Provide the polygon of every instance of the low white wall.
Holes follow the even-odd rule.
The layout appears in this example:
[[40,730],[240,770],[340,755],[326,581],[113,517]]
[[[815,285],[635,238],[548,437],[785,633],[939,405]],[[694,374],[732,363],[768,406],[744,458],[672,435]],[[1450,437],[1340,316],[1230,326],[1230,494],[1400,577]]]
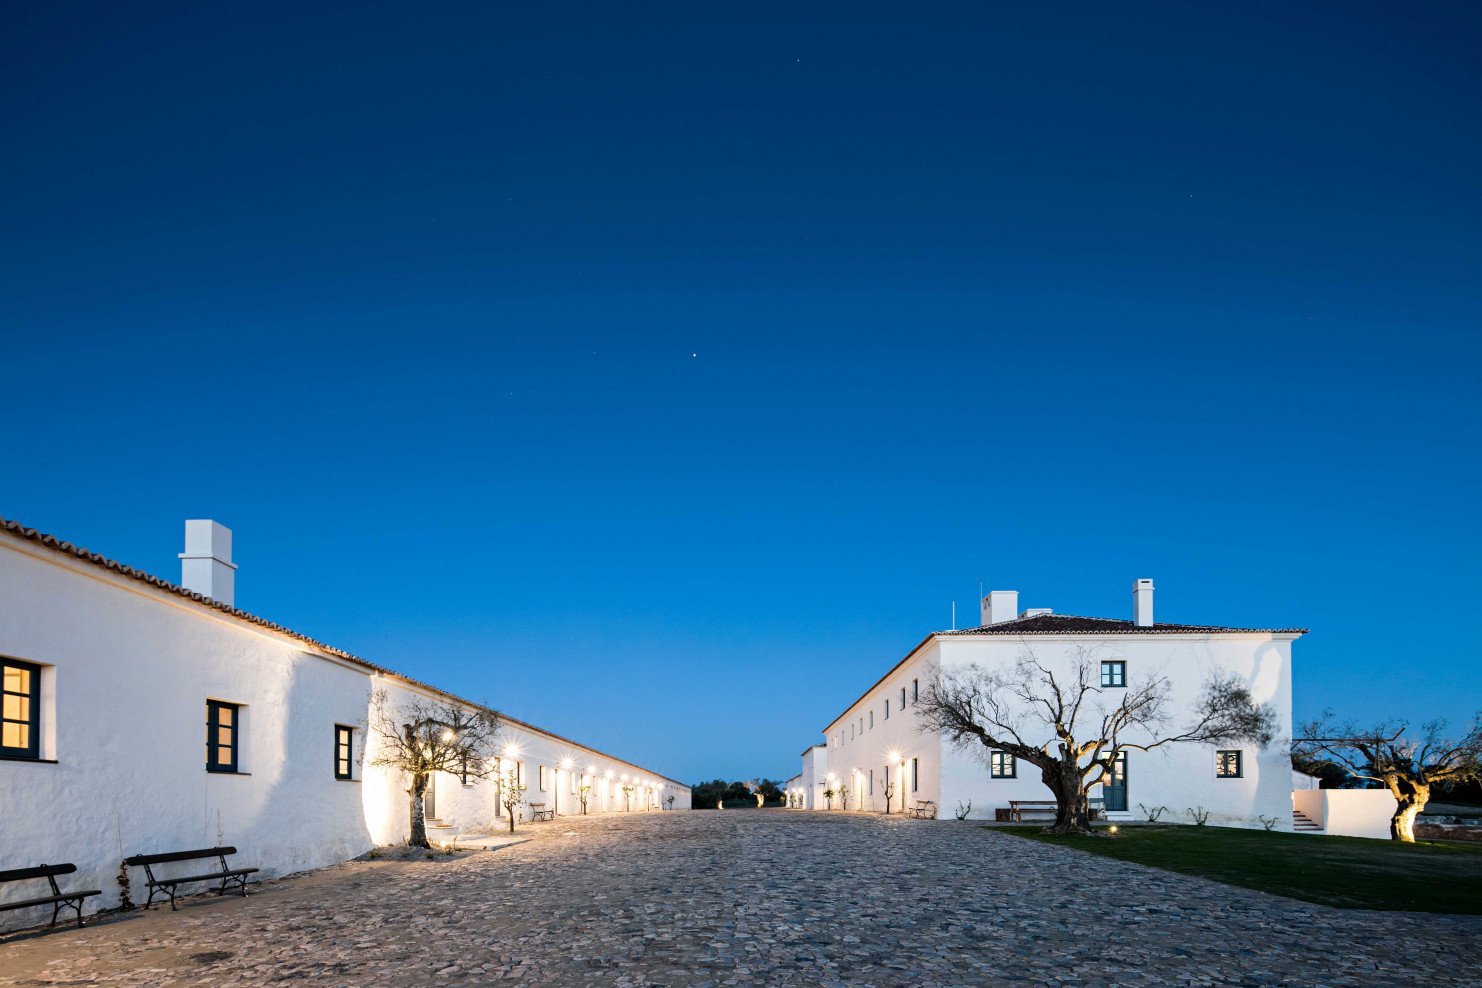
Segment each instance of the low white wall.
[[1318,790],[1325,798],[1324,826],[1326,834],[1381,839],[1390,839],[1389,824],[1397,805],[1393,796],[1386,790]]
[[1377,839],[1390,839],[1389,824],[1397,804],[1388,790],[1375,789],[1361,790],[1329,790],[1294,790],[1292,795],[1294,807],[1323,829],[1324,833],[1331,836],[1347,836]]

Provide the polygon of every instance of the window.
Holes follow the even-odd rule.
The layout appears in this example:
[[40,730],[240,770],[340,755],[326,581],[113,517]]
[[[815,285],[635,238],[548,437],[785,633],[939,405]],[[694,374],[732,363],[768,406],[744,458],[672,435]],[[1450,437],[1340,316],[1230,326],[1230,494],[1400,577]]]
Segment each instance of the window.
[[39,703],[40,667],[10,659],[0,660],[0,755],[18,758],[38,759],[40,735]]
[[40,734],[39,702],[40,666],[3,658],[0,662],[0,755],[11,757],[38,759]]
[[548,767],[543,764],[538,767],[539,790],[543,792],[548,791]]
[[1013,755],[1002,751],[991,751],[990,756],[990,778],[998,778],[1011,779],[1016,778],[1016,760]]
[[911,687],[911,698],[913,703],[919,700],[919,684],[917,679],[913,679]]
[[859,719],[859,732],[860,734],[864,733],[864,727],[865,721],[863,715]]
[[868,791],[870,796],[873,797],[874,786],[873,785],[874,779],[873,768],[869,772],[869,789]]
[[239,705],[213,700],[207,700],[207,770],[213,772],[235,773],[238,769],[238,749]]
[[1238,750],[1221,750],[1216,752],[1216,774],[1218,778],[1241,778],[1243,774],[1242,769],[1242,752]]
[[919,758],[911,758],[911,790],[913,793],[918,791],[919,787]]
[[515,781],[517,786],[524,785],[523,772],[523,761],[516,761],[515,766]]
[[869,713],[869,728],[873,729],[874,724],[874,720],[873,709]]
[[884,702],[884,719],[888,719],[890,715],[890,700],[886,699]]
[[1126,683],[1125,661],[1102,661],[1101,666],[1101,687],[1124,688]]
[[907,688],[903,685],[900,690],[900,706],[902,710],[907,704]]
[[574,771],[568,770],[569,784],[569,794],[574,796],[578,794],[578,779],[577,775]]
[[352,774],[353,728],[341,725],[335,725],[335,765],[334,778],[338,780],[351,780]]

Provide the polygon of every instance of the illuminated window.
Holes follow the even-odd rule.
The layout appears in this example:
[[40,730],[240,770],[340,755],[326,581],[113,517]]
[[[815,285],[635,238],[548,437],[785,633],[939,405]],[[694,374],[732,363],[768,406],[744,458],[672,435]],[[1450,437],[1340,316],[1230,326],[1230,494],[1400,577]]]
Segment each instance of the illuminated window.
[[1102,661],[1101,666],[1101,687],[1124,688],[1126,684],[1126,678],[1125,661]]
[[238,769],[238,746],[240,711],[239,705],[213,700],[207,700],[207,770],[212,772],[235,773]]
[[1013,755],[1002,751],[991,751],[990,756],[990,778],[1002,778],[1009,779],[1016,778],[1016,760]]
[[38,759],[40,726],[39,711],[39,693],[40,667],[8,659],[0,660],[0,756]]
[[352,774],[353,728],[341,725],[335,725],[335,766],[334,777],[338,780],[351,780]]
[[1242,752],[1238,750],[1221,750],[1216,752],[1216,773],[1218,778],[1241,778],[1243,774],[1242,769]]
[[548,767],[543,764],[538,766],[538,773],[539,789],[543,792],[548,791]]

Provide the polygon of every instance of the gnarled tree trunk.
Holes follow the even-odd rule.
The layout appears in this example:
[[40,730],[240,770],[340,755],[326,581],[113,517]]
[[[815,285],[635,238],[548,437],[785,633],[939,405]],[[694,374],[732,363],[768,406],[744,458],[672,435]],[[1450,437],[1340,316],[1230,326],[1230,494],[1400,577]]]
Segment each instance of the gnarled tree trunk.
[[1429,785],[1422,785],[1402,778],[1389,781],[1389,788],[1396,800],[1397,806],[1390,823],[1390,836],[1394,840],[1410,843],[1415,841],[1413,828],[1416,817],[1429,801]]
[[409,790],[410,798],[410,831],[409,844],[418,847],[431,848],[426,832],[424,798],[429,776],[422,774],[413,776],[412,786]]
[[1088,792],[1083,783],[1083,775],[1074,763],[1062,762],[1042,769],[1042,779],[1056,798],[1056,821],[1046,832],[1056,834],[1091,834]]

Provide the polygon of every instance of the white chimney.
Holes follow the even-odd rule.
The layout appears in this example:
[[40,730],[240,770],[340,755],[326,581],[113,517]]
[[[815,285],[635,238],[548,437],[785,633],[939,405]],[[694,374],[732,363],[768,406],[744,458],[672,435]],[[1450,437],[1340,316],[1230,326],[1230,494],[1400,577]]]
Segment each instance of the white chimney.
[[1153,597],[1154,585],[1152,579],[1138,579],[1134,582],[1133,595],[1134,625],[1141,627],[1150,627],[1154,625],[1153,610]]
[[234,606],[234,575],[237,567],[231,560],[232,531],[210,519],[193,519],[185,522],[185,552],[178,554],[182,562],[182,584],[184,588],[229,606]]
[[985,626],[1016,619],[1018,615],[1017,603],[1018,591],[993,590],[983,597],[981,603],[981,611],[982,625]]

